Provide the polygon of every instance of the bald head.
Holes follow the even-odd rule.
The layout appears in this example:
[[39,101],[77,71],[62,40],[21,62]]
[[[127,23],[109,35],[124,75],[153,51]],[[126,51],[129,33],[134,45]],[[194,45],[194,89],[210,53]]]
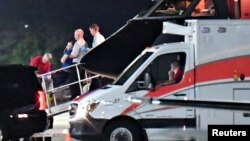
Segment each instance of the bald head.
[[84,31],[81,29],[77,29],[76,31],[75,29],[74,36],[75,40],[79,40],[79,39],[83,38],[84,34]]

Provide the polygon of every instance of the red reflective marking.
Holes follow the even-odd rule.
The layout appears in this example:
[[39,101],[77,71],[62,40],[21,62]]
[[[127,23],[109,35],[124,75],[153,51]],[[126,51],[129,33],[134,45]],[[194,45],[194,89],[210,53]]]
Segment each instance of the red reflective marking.
[[39,110],[45,110],[46,108],[46,97],[44,92],[42,91],[38,91],[38,95],[39,105]]

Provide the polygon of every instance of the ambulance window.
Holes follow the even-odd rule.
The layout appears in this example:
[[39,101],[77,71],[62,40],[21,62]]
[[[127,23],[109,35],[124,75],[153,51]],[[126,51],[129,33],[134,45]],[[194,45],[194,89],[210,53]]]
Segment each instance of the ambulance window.
[[153,53],[151,52],[147,52],[141,56],[128,68],[119,76],[117,80],[114,84],[115,85],[123,85],[127,80],[128,79],[129,79],[131,75],[133,75],[134,72],[149,58]]
[[217,15],[216,12],[214,5],[214,4],[213,0],[201,0],[196,6],[194,10],[191,15],[194,17],[205,16],[215,16]]
[[[186,58],[186,54],[182,52],[177,52],[179,53],[173,53],[162,55],[158,57],[151,62],[150,64],[132,84],[127,91],[128,92],[136,91],[142,89],[150,89],[149,87],[154,87],[159,84],[160,84],[169,80],[169,76],[168,73],[171,69],[171,63],[174,62],[178,62],[181,70],[184,71],[185,64]],[[146,86],[145,83],[147,83],[145,79],[145,75],[149,75],[150,76],[150,80],[151,86]],[[177,83],[179,83],[178,81]],[[182,76],[181,77],[182,79]]]

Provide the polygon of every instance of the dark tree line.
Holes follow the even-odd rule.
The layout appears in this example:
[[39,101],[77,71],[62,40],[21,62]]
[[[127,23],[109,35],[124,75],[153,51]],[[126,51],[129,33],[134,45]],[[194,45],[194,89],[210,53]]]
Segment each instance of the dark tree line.
[[98,23],[101,28],[101,32],[107,37],[117,30],[127,22],[127,20],[133,18],[139,10],[147,5],[152,0],[0,0],[0,65],[7,64],[28,64],[31,57],[47,52],[51,52],[53,55],[53,66],[56,68],[60,66],[60,61],[59,61],[67,41],[74,40],[73,35],[74,30],[78,28],[83,28],[85,31],[85,38],[89,44],[93,41],[88,29],[89,25],[93,23]]
[[[73,40],[71,36],[73,35],[68,33],[71,32],[64,29],[68,29],[64,26],[66,25],[48,24],[45,23],[41,25],[36,27],[36,28],[29,25],[22,24],[24,25],[20,28],[14,31],[9,29],[10,28],[3,29],[1,30],[0,39],[0,53],[1,51],[0,60],[0,64],[28,64],[31,58],[31,57],[42,54],[45,52],[50,52],[53,54],[54,58],[52,62],[57,68],[60,64],[59,60],[62,54],[64,48],[66,44],[67,40]],[[24,26],[28,26],[28,27],[25,28]]]

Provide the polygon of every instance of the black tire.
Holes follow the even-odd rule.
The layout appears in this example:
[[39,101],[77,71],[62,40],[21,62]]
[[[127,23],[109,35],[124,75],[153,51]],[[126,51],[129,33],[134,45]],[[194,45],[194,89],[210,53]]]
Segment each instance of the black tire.
[[143,133],[141,128],[134,122],[128,121],[130,120],[117,120],[108,124],[106,128],[104,129],[103,136],[103,141],[117,141],[115,140],[122,141],[143,141],[144,139]]
[[8,133],[7,135],[8,132],[5,125],[0,124],[0,141],[7,141],[8,139]]

